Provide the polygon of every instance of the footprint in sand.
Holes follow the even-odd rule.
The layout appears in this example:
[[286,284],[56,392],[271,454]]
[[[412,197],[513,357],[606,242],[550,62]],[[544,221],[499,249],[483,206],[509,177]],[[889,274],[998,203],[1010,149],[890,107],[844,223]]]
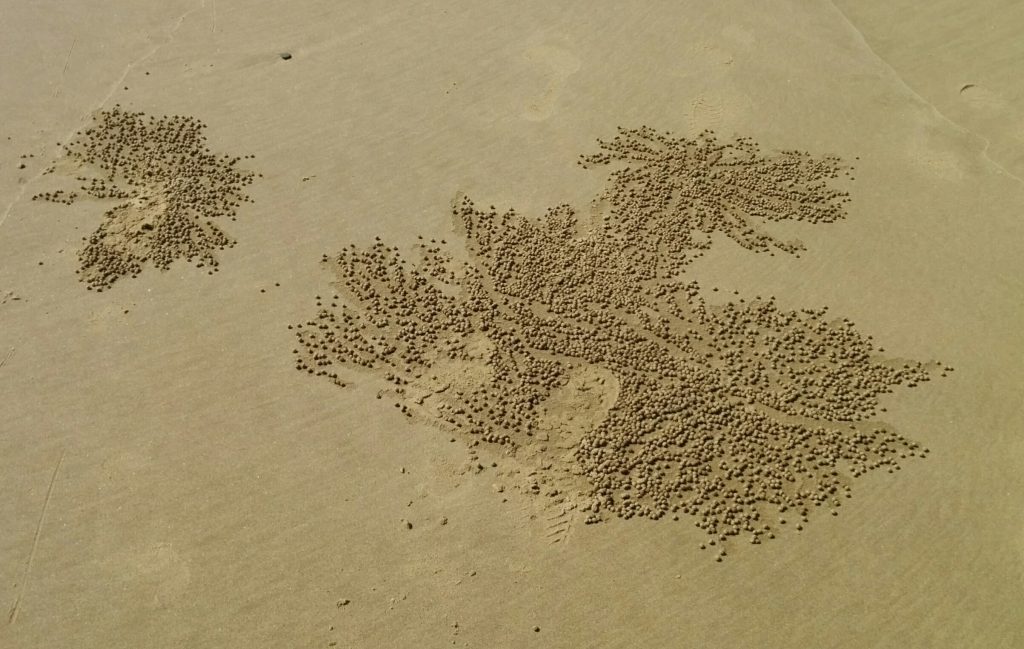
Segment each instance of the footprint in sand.
[[548,119],[553,113],[558,99],[566,81],[569,77],[580,69],[581,65],[580,59],[571,52],[563,48],[550,45],[540,45],[528,49],[524,55],[526,60],[542,68],[546,81],[544,89],[535,97],[527,102],[523,112],[525,118],[532,121],[542,121]]
[[[579,494],[585,490],[585,484],[573,470],[575,449],[585,434],[599,425],[606,417],[618,398],[620,386],[615,373],[598,366],[584,366],[570,372],[564,385],[552,391],[548,399],[543,402],[538,427],[542,432],[538,441],[523,448],[519,458],[526,467],[549,467],[543,471],[547,481],[542,491],[551,494],[543,499],[530,501],[531,506],[540,510],[535,515],[542,521],[544,537],[552,544],[567,542],[575,515],[579,507]],[[527,478],[536,474],[527,470]]]
[[913,154],[916,164],[924,168],[930,174],[949,181],[959,181],[963,179],[964,171],[957,155],[949,151],[945,151],[923,147],[918,147]]
[[948,181],[958,182],[963,180],[965,173],[962,156],[938,135],[930,130],[924,130],[911,137],[905,149],[917,168],[932,176]]
[[100,333],[107,332],[116,327],[123,326],[128,320],[127,314],[130,310],[130,304],[118,302],[103,304],[98,308],[90,312],[85,321],[89,331],[93,333]]
[[719,95],[705,93],[700,95],[691,102],[688,118],[689,134],[694,135],[706,129],[714,130],[721,125],[724,106],[722,99]]

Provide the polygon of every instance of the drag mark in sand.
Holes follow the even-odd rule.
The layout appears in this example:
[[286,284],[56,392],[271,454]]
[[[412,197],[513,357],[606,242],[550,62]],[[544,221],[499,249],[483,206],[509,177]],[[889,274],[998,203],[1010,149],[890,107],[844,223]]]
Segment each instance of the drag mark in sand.
[[847,319],[830,315],[827,308],[783,309],[769,296],[722,298],[688,277],[688,267],[722,235],[750,253],[799,254],[805,246],[771,234],[771,223],[789,220],[825,225],[845,218],[849,194],[836,184],[849,181],[852,169],[835,156],[816,157],[793,149],[764,154],[750,138],[721,140],[708,129],[691,138],[643,127],[623,130],[578,162],[585,169],[610,168],[591,223],[582,222],[571,205],[555,205],[539,218],[479,207],[463,195],[452,204],[452,220],[464,243],[464,252],[432,238],[406,251],[378,240],[367,248],[352,246],[322,261],[335,278],[333,295],[318,296],[316,317],[292,326],[300,344],[294,349],[296,369],[346,386],[353,371],[368,371],[392,385],[388,394],[403,415],[420,417],[475,446],[488,443],[511,459],[523,493],[538,499],[550,540],[563,541],[577,512],[585,524],[617,518],[690,518],[724,558],[726,543],[742,533],[755,546],[791,527],[800,532],[816,508],[837,514],[855,479],[873,470],[899,471],[903,461],[929,452],[875,419],[882,410],[879,398],[900,386],[914,387],[949,367],[888,358]]
[[16,349],[12,346],[2,360],[0,360],[0,368],[3,368],[13,355]]
[[66,452],[62,450],[54,469],[47,490],[33,538],[32,546],[24,568],[21,581],[18,585],[18,593],[9,615],[9,624],[14,624],[17,619],[22,601],[37,551],[43,525],[48,507],[52,497],[54,485]]
[[72,52],[77,42],[77,37],[75,37],[68,51],[61,74],[60,80],[53,93],[53,97],[56,97],[61,91],[66,74],[69,65]]

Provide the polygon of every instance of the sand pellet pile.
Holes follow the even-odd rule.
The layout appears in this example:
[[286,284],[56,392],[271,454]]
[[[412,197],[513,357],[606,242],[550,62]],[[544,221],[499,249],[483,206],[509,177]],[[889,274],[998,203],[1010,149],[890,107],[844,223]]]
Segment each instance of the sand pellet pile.
[[617,164],[603,197],[613,208],[613,216],[603,225],[607,236],[624,245],[633,245],[646,257],[654,252],[669,273],[696,257],[696,252],[709,247],[711,234],[721,232],[751,251],[767,252],[774,248],[794,254],[804,248],[799,242],[777,240],[760,228],[764,222],[792,220],[815,224],[832,222],[844,218],[848,193],[828,186],[830,181],[850,173],[836,157],[813,158],[809,153],[795,150],[781,151],[769,156],[761,155],[758,145],[748,137],[721,143],[708,129],[691,139],[644,127],[629,130],[620,128],[616,137],[609,141],[599,141],[601,152],[580,157],[579,164],[585,168]]
[[[176,260],[183,258],[212,274],[220,267],[215,253],[236,244],[214,221],[221,219],[235,220],[240,205],[251,200],[242,189],[254,180],[255,173],[239,168],[241,160],[255,156],[234,157],[213,152],[206,146],[205,124],[193,117],[174,115],[159,118],[115,107],[94,115],[94,124],[78,133],[64,148],[67,160],[79,174],[80,192],[95,199],[114,200],[118,202],[103,213],[103,221],[93,234],[82,239],[86,243],[79,253],[79,277],[90,290],[102,291],[124,276],[137,276],[147,265],[166,270]],[[80,194],[60,190],[35,195],[33,199],[72,204]]]
[[587,523],[608,517],[688,517],[718,545],[737,535],[756,544],[788,527],[801,529],[816,508],[837,512],[856,477],[874,469],[899,470],[903,459],[926,456],[927,450],[873,420],[881,394],[926,381],[939,365],[888,359],[848,320],[831,316],[826,309],[785,310],[770,296],[715,301],[685,270],[720,232],[753,252],[798,252],[801,244],[777,240],[762,228],[783,218],[823,224],[844,218],[848,194],[832,186],[850,173],[840,160],[791,150],[765,156],[749,138],[722,142],[710,130],[691,140],[643,128],[624,131],[579,162],[588,168],[614,166],[606,187],[584,220],[568,205],[553,206],[540,219],[478,207],[465,196],[453,205],[454,224],[464,237],[467,261],[444,241],[426,241],[407,252],[378,241],[367,248],[352,247],[323,262],[336,276],[336,295],[318,296],[318,316],[294,327],[300,344],[295,351],[296,368],[345,386],[355,368],[368,370],[388,381],[402,413],[421,416],[476,443],[501,445],[514,455],[529,449],[536,495],[562,498],[568,485]]

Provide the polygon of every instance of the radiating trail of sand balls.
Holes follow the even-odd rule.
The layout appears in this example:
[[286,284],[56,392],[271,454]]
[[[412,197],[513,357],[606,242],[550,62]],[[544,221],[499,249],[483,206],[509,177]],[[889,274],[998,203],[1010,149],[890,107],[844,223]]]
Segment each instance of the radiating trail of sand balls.
[[[215,252],[236,244],[213,220],[235,218],[240,205],[251,200],[242,190],[254,180],[255,173],[238,167],[243,158],[214,153],[206,146],[205,125],[195,118],[175,115],[158,118],[116,108],[96,113],[94,123],[77,134],[64,148],[66,159],[57,164],[74,168],[80,192],[94,199],[119,201],[103,214],[103,221],[79,252],[79,277],[89,290],[102,291],[124,276],[137,276],[147,265],[166,270],[175,261],[183,258],[212,274],[219,265]],[[71,204],[80,198],[79,192],[59,190],[35,195],[32,199]]]
[[[690,140],[644,128],[625,130],[581,162],[588,167],[618,164],[598,201],[607,208],[593,225],[582,224],[570,205],[552,207],[539,219],[478,207],[466,197],[454,204],[453,219],[464,238],[468,261],[458,262],[445,241],[419,244],[410,253],[378,241],[368,248],[352,247],[323,262],[335,274],[337,294],[317,300],[318,316],[297,326],[296,369],[344,384],[352,368],[368,370],[390,382],[402,413],[421,416],[472,441],[502,445],[526,464],[532,477],[524,490],[570,511],[576,506],[590,524],[612,515],[627,519],[689,516],[719,547],[740,534],[756,545],[788,525],[800,530],[814,508],[838,510],[857,476],[881,468],[896,471],[903,459],[927,454],[920,446],[873,420],[881,394],[925,381],[938,366],[888,360],[847,320],[830,317],[826,309],[784,310],[771,297],[713,303],[686,273],[686,266],[710,245],[709,235],[720,231],[751,251],[798,251],[799,245],[779,241],[763,230],[769,222],[791,219],[823,224],[845,217],[846,193],[830,185],[847,170],[837,158],[815,158],[798,150],[766,155],[747,137],[722,143],[709,130]],[[558,537],[563,536],[562,519],[551,519]]]
[[[81,124],[89,120],[92,114],[106,106],[113,96],[123,87],[125,79],[133,69],[153,57],[164,47],[174,42],[175,35],[190,15],[205,8],[205,0],[201,0],[199,5],[186,11],[175,19],[164,35],[164,40],[156,43],[144,54],[128,63],[114,82],[109,85],[107,93],[94,105],[94,109],[88,111],[77,121]],[[26,183],[22,185],[17,193],[7,205],[0,217],[0,226],[2,226],[16,205],[20,203],[26,192],[27,188],[46,173],[42,172],[29,179]],[[66,141],[73,137],[78,127],[61,140]],[[61,85],[54,89],[56,94],[60,89]]]

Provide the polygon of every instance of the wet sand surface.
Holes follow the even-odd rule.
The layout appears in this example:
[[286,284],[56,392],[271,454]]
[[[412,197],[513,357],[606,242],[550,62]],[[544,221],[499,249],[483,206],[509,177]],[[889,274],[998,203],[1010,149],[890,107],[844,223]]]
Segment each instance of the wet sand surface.
[[[313,1],[264,8],[209,0],[152,5],[10,7],[4,22],[0,141],[0,458],[0,564],[3,646],[606,647],[1013,647],[1024,643],[1024,572],[1022,359],[1024,303],[1019,29],[1024,19],[1009,1],[967,11],[948,1],[919,13],[908,3],[723,3],[705,8],[480,3],[382,8]],[[787,488],[748,505],[719,488],[698,504],[660,475],[592,449],[627,448],[638,440],[624,411],[643,419],[647,396],[612,357],[664,358],[624,336],[656,332],[666,303],[620,291],[639,263],[666,264],[701,289],[687,316],[714,345],[664,354],[691,368],[702,353],[724,379],[693,375],[702,389],[720,380],[757,402],[765,428],[797,434],[815,420],[864,422],[877,460],[911,454],[893,465],[814,469],[825,500]],[[798,151],[837,172],[803,204],[833,206],[809,219],[766,219],[763,230],[683,213],[698,253],[677,266],[633,229],[594,240],[587,267],[568,263],[568,247],[534,244],[535,256],[487,252],[465,231],[511,209],[528,221],[566,228],[570,211],[586,224],[639,203],[604,170],[576,163],[612,139],[618,126],[668,131],[692,153],[710,129],[718,145],[750,136],[773,164]],[[352,259],[386,263],[396,251],[437,280],[468,264],[506,282],[489,295],[503,315],[410,386],[352,366],[345,345],[312,351],[295,326],[316,328],[347,307],[365,309]],[[489,382],[488,350],[536,335],[534,317],[581,316],[582,292],[525,312],[547,267],[536,259],[564,262],[637,318],[617,329],[598,319],[593,331],[616,331],[618,344],[581,363],[598,338],[565,338],[558,373],[526,375],[538,392],[507,392],[484,432],[456,431],[456,394]],[[804,338],[780,349],[821,360],[853,350],[906,370],[900,387],[858,359],[842,391],[775,393],[781,382],[819,376],[811,371],[763,378],[751,355],[729,352],[739,340],[727,302],[760,305],[759,295],[815,325],[819,308],[856,326],[832,348]],[[674,456],[659,440],[644,452],[665,472],[708,465],[740,482],[789,465],[711,452]],[[127,141],[171,143],[156,151],[68,155],[115,108],[160,128],[129,124]],[[803,503],[756,526],[744,517],[773,498],[803,498]],[[685,423],[746,421],[722,400]],[[514,220],[493,236],[520,242],[532,226]],[[101,187],[103,161],[125,173]],[[742,511],[700,510],[724,498]],[[443,302],[410,302],[432,317]],[[653,197],[675,176],[654,174]],[[816,447],[846,453],[826,435]]]

